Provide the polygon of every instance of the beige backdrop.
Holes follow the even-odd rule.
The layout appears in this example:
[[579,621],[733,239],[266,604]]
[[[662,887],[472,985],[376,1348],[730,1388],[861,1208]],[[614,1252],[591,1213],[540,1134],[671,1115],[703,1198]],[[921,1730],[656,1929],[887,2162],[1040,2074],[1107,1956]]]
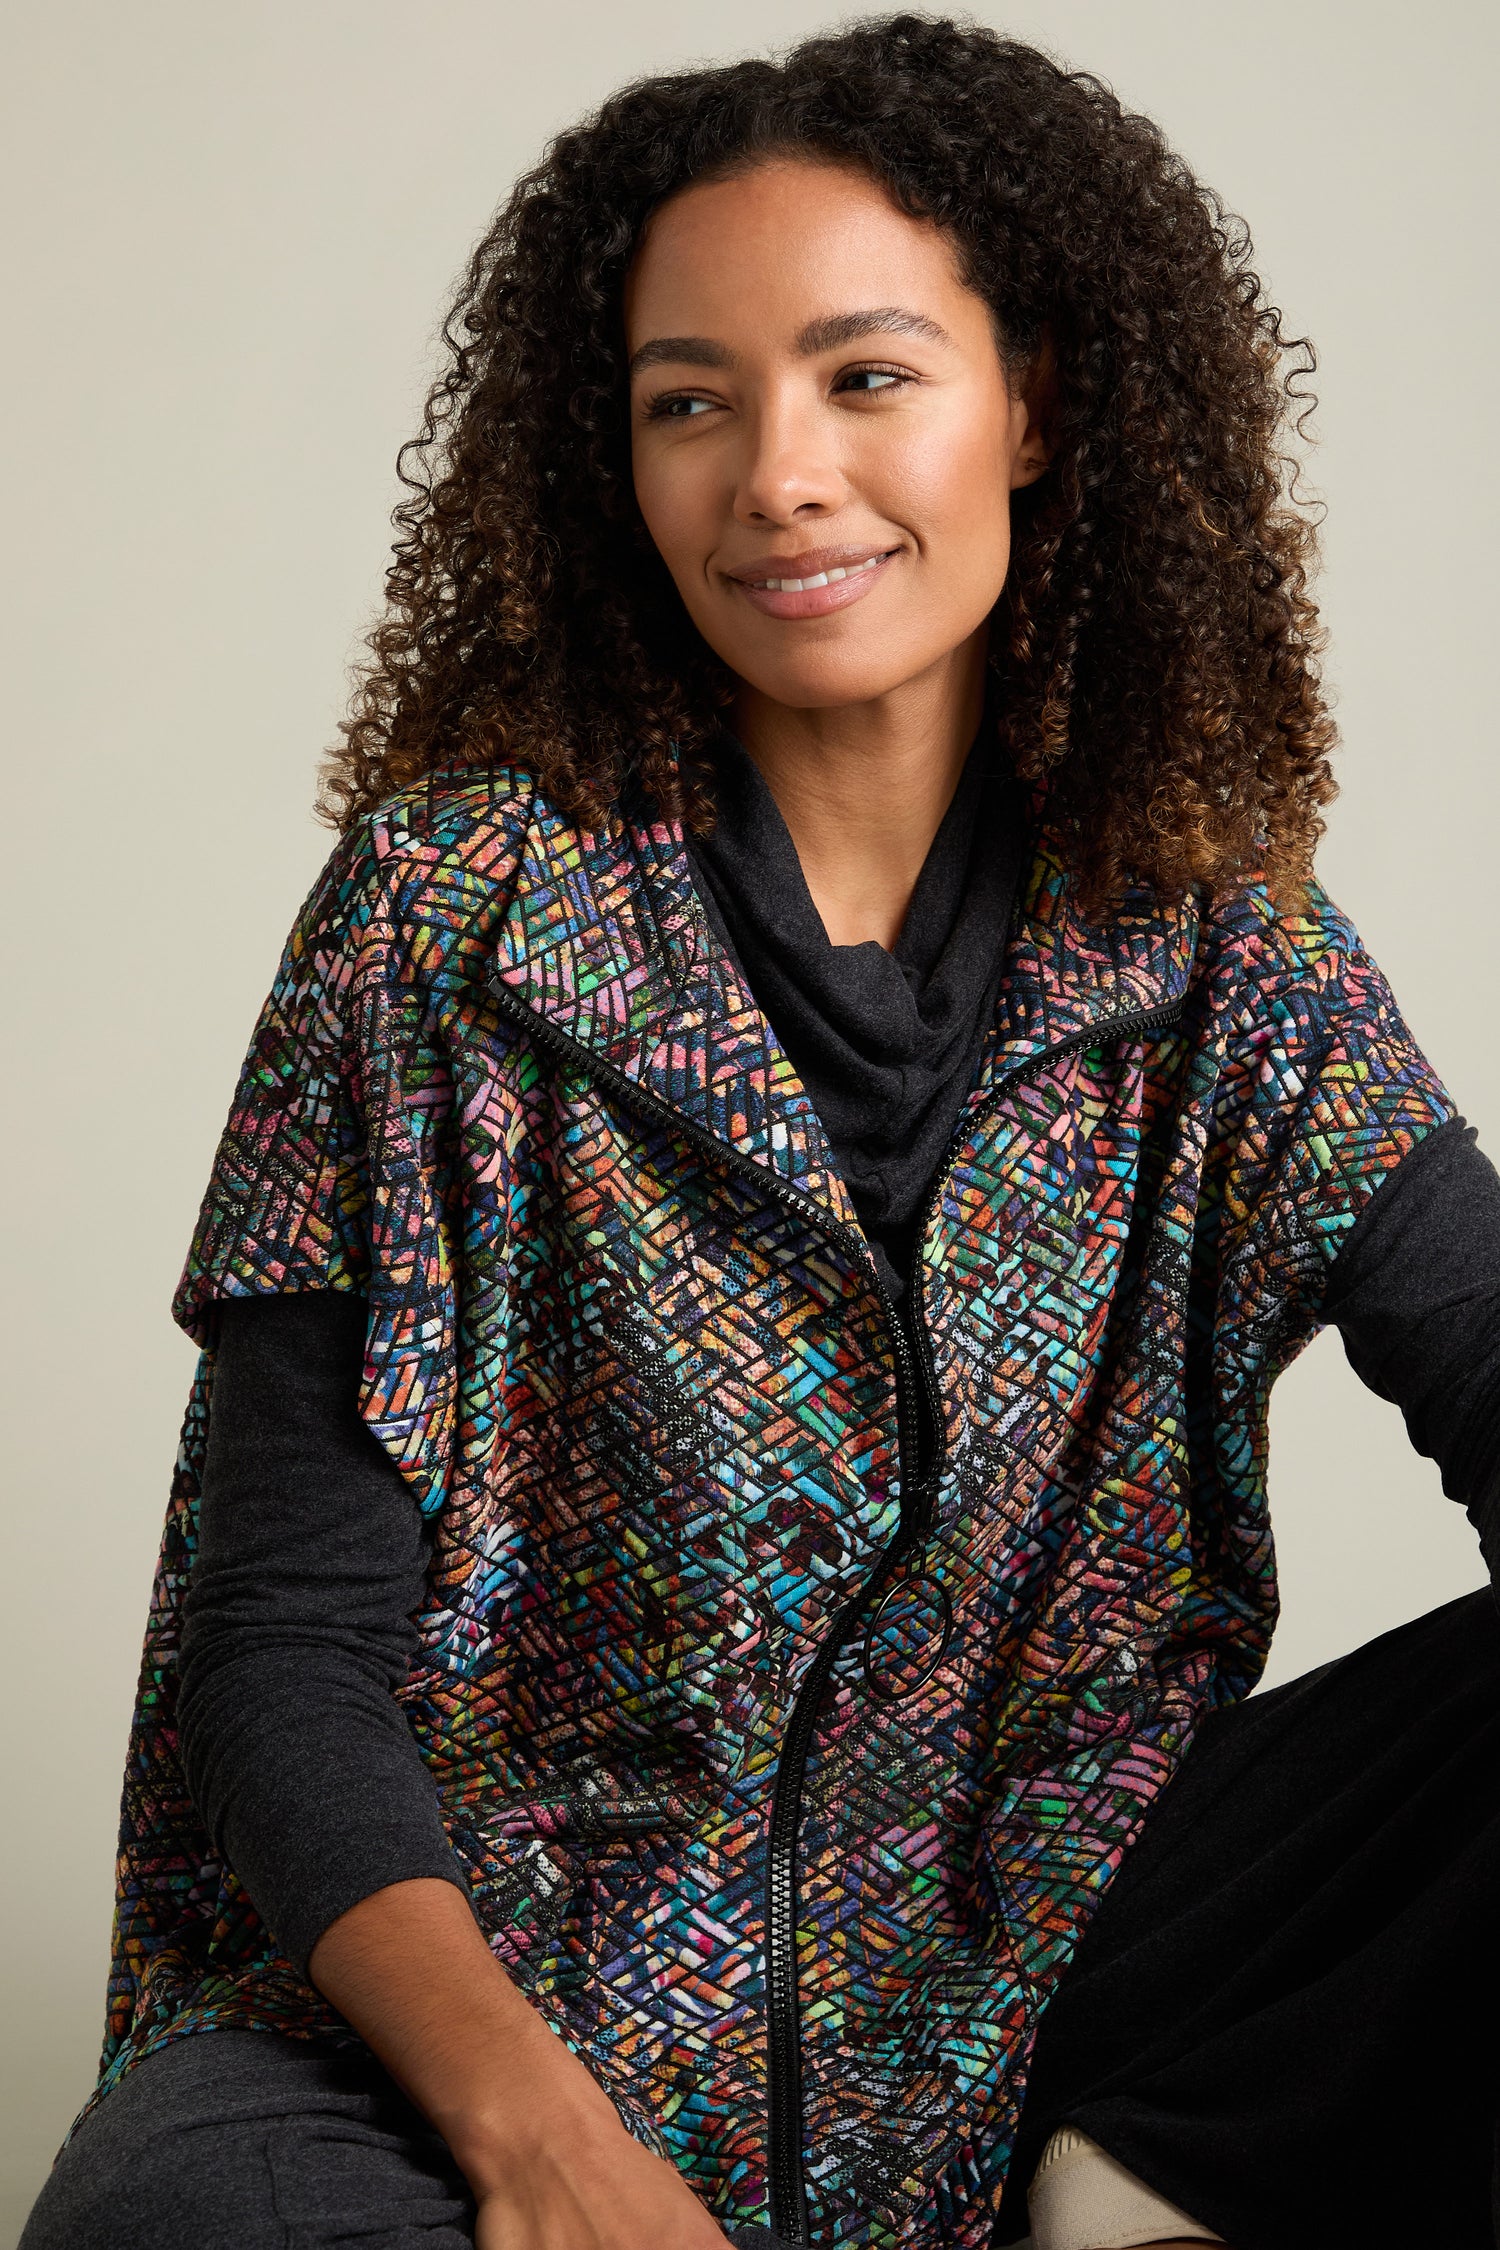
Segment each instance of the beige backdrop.
[[[91,2075],[99,2031],[118,1780],[142,1621],[190,1355],[165,1308],[245,1040],[289,921],[328,844],[308,815],[314,765],[340,706],[349,651],[378,594],[397,445],[413,426],[444,291],[495,203],[552,130],[628,75],[797,35],[830,18],[793,0],[550,0],[235,0],[33,0],[11,18],[5,208],[16,247],[6,350],[9,792],[7,999],[15,1259],[4,1293],[7,1508],[5,2040],[3,2241],[7,2246]],[[1496,327],[1492,242],[1496,15],[1488,0],[1059,1],[1002,8],[978,11],[1109,77],[1250,219],[1273,290],[1322,352],[1319,482],[1331,506],[1325,598],[1347,751],[1324,874],[1363,929],[1459,1102],[1498,1148],[1496,780],[1491,719]],[[1274,1490],[1287,1596],[1274,1673],[1283,1677],[1480,1581],[1472,1535],[1388,1407],[1362,1393],[1325,1335],[1278,1393]]]

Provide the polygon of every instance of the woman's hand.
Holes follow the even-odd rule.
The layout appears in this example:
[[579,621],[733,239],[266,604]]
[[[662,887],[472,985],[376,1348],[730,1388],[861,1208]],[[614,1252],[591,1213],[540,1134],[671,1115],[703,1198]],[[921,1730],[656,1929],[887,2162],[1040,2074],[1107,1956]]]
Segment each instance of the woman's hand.
[[608,2097],[586,2068],[526,2003],[488,2109],[449,2126],[449,2142],[479,2200],[475,2250],[724,2250],[726,2237],[675,2169],[630,2135]]
[[508,2179],[480,2196],[474,2250],[724,2250],[726,2237],[672,2166],[630,2138],[616,2120],[613,2133],[590,2147],[555,2145],[512,2167]]
[[377,1891],[334,1922],[314,1950],[309,1973],[445,2138],[478,2202],[476,2250],[724,2250],[724,2234],[674,2168],[630,2137],[601,2087],[516,1988],[492,1956],[463,1891],[441,1880],[419,1879]]

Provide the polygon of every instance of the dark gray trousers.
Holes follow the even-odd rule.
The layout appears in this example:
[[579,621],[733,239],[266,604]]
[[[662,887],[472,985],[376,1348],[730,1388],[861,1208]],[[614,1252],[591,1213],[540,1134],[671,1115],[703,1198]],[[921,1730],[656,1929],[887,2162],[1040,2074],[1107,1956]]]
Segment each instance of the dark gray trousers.
[[[269,2032],[226,2029],[179,2040],[134,2067],[66,2145],[28,2221],[18,2250],[345,2250],[472,2250],[474,2204],[445,2145],[366,2051],[331,2052]],[[769,2231],[751,2227],[731,2237],[746,2250],[778,2250]]]
[[227,2029],[178,2041],[138,2065],[83,2124],[63,2152],[23,2231],[21,2250],[328,2250],[357,2243],[361,2250],[472,2250],[473,2202],[445,2146],[370,2056],[322,2050],[269,2032]]

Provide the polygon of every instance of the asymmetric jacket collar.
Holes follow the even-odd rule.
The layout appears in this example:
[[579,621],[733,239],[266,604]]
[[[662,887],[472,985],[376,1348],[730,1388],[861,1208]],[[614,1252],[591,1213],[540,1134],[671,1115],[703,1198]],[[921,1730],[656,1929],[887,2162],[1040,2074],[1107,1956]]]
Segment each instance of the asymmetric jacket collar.
[[[496,944],[495,973],[514,998],[598,1063],[818,1201],[846,1225],[854,1215],[819,1121],[789,1062],[731,959],[714,935],[693,883],[680,827],[641,816],[623,818],[606,830],[582,833],[538,795],[534,797],[512,895]],[[1185,994],[1194,956],[1199,913],[1192,899],[1164,903],[1134,892],[1108,922],[1096,926],[1079,915],[1055,836],[1041,824],[1010,938],[993,1035],[986,1045],[969,1104],[980,1105],[996,1079],[1038,1054],[1124,1016],[1171,1006]]]

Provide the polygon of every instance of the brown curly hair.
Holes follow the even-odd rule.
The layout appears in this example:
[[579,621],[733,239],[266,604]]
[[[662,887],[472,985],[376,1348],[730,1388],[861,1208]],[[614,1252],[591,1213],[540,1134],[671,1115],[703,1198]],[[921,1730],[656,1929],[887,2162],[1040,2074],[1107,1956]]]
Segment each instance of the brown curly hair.
[[1013,377],[1049,346],[1056,368],[1053,468],[1015,500],[1012,567],[991,628],[1001,726],[1019,774],[1048,781],[1049,810],[1069,831],[1085,898],[1103,904],[1133,880],[1167,893],[1226,884],[1259,864],[1277,889],[1295,896],[1308,874],[1330,796],[1332,728],[1315,669],[1322,638],[1307,586],[1314,537],[1283,447],[1312,402],[1299,380],[1315,363],[1263,294],[1245,227],[1107,87],[1020,42],[944,19],[899,15],[808,40],[786,55],[642,81],[555,141],[477,246],[443,332],[449,357],[402,463],[388,603],[323,790],[324,813],[340,824],[436,769],[516,761],[584,825],[601,826],[632,779],[667,813],[702,827],[712,818],[701,753],[729,691],[728,676],[694,630],[642,525],[631,487],[622,310],[625,275],[651,212],[686,184],[783,152],[859,164],[907,211],[944,226],[994,316]]

